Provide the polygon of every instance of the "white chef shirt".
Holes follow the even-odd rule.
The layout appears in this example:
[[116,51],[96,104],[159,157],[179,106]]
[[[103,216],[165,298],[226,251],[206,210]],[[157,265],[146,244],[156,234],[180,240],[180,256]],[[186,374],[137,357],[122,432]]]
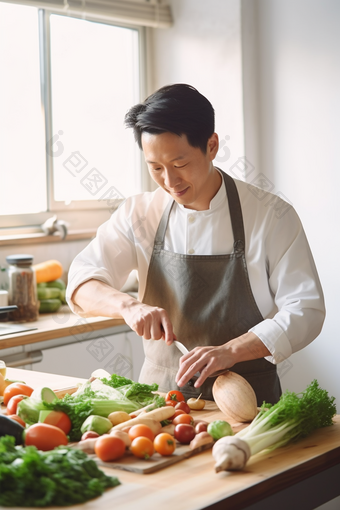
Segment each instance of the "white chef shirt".
[[[272,355],[265,358],[276,365],[307,345],[317,337],[321,330],[325,315],[323,293],[311,252],[301,223],[293,207],[274,195],[242,181],[235,180],[241,203],[245,232],[245,254],[251,288],[256,302],[264,320],[251,329],[267,347]],[[148,268],[152,252],[155,234],[164,210],[171,197],[162,188],[127,198],[106,223],[99,227],[96,237],[74,260],[70,268],[66,297],[71,309],[80,316],[86,316],[83,310],[70,300],[75,289],[82,283],[90,279],[98,279],[118,290],[122,288],[132,270],[138,270],[139,284],[138,300],[142,300],[145,290]],[[233,235],[225,186],[223,180],[221,187],[210,203],[209,209],[204,211],[191,210],[175,202],[169,219],[164,248],[169,251],[183,254],[212,255],[228,254],[233,251]]]

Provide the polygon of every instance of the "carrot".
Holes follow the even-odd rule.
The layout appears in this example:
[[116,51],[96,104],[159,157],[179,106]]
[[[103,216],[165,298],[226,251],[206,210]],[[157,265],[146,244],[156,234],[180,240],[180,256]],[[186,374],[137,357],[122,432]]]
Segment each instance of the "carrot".
[[61,277],[63,272],[63,268],[60,262],[56,260],[51,260],[33,265],[34,270],[36,275],[36,283],[48,282],[53,281]]

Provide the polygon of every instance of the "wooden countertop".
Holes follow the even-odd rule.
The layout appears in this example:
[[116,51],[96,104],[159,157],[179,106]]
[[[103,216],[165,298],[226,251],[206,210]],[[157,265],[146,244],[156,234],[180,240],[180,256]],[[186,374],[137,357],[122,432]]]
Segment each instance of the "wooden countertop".
[[[122,485],[111,490],[106,491],[104,495],[83,505],[78,505],[74,508],[95,510],[99,509],[118,508],[122,510],[148,509],[159,508],[163,510],[187,510],[227,508],[231,510],[242,509],[280,491],[340,464],[340,416],[336,416],[334,425],[317,431],[298,443],[275,450],[271,453],[254,455],[248,462],[245,469],[239,472],[223,472],[216,474],[214,470],[214,462],[210,451],[206,451],[152,474],[144,475],[118,470],[104,468],[105,472],[118,477]],[[8,378],[22,380],[34,387],[43,384],[55,389],[73,385],[84,380],[65,376],[60,376],[16,369],[8,369]],[[212,401],[206,410],[196,412],[196,416],[210,421],[224,417]],[[296,508],[306,508],[301,501]]]
[[[64,337],[72,336],[76,337],[88,333],[118,326],[127,325],[123,319],[115,319],[103,317],[81,318],[71,312],[68,306],[63,306],[57,313],[45,314],[40,314],[38,321],[22,324],[28,327],[37,328],[37,329],[18,333],[0,336],[0,350],[29,344],[51,340]],[[0,323],[3,324],[15,324],[14,323]]]

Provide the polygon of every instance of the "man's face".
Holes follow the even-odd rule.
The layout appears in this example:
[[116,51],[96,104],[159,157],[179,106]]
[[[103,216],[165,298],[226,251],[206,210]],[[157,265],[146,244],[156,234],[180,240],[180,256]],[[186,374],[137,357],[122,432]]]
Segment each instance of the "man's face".
[[188,142],[186,135],[179,136],[169,132],[158,134],[151,134],[144,132],[142,136],[142,145],[145,158],[152,179],[179,203],[190,209],[203,210],[209,209],[210,201],[217,192],[221,183],[220,175],[213,166],[212,162],[218,150],[218,137],[215,132],[208,141],[206,155],[198,148],[192,147]]

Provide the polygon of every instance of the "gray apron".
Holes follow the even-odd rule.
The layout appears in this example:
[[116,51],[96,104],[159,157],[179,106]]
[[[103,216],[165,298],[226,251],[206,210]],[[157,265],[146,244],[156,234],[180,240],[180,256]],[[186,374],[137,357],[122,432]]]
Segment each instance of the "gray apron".
[[[172,322],[174,332],[178,340],[190,350],[197,346],[221,345],[247,332],[250,328],[264,320],[255,301],[250,285],[245,257],[245,240],[242,211],[236,186],[232,178],[222,172],[227,193],[234,243],[234,253],[222,255],[190,255],[174,253],[164,250],[164,240],[169,218],[174,201],[170,201],[163,213],[156,233],[153,251],[148,272],[145,292],[142,302],[149,305],[160,307],[166,310]],[[212,388],[215,378],[208,378],[198,390],[189,383],[180,389],[176,384],[175,377],[178,371],[181,354],[175,345],[167,346],[163,340],[144,340],[145,359],[139,380],[145,383],[158,383],[160,392],[178,389],[188,398],[198,396],[201,392],[203,398],[212,400]],[[243,376],[251,385],[256,393],[258,405],[262,404],[264,400],[269,403],[277,402],[281,394],[281,388],[275,365],[262,358],[235,364],[230,370]]]

